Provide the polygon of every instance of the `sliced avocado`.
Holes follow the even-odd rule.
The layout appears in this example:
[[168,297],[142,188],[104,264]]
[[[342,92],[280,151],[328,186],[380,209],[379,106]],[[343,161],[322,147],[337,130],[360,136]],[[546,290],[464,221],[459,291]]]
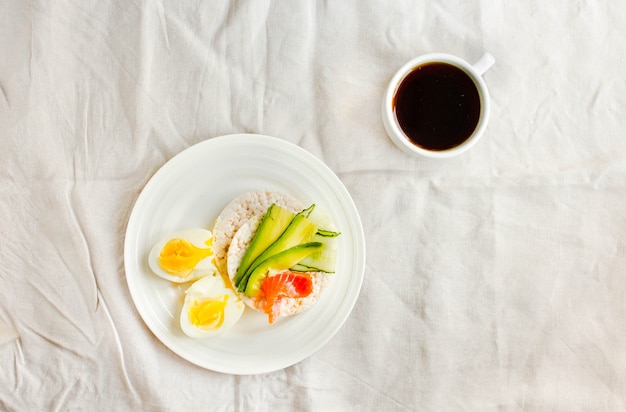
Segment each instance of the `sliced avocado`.
[[271,245],[260,255],[252,266],[258,262],[260,262],[276,254],[300,244],[308,242],[315,234],[318,228],[303,214],[309,209],[306,209],[302,212],[296,214],[287,227],[277,240]]
[[292,268],[294,270],[307,272],[318,271],[329,273],[335,273],[337,254],[337,240],[341,233],[336,230],[331,218],[324,211],[319,208],[315,208],[308,214],[308,219],[318,228],[316,233],[311,239],[311,241],[323,243],[323,247],[319,250],[308,256]]
[[298,245],[309,241],[315,234],[317,229],[315,225],[308,220],[303,213],[310,209],[305,209],[305,211],[296,214],[279,238],[266,249],[250,264],[248,268],[240,279],[238,284],[236,285],[239,292],[244,292],[248,279],[257,266],[269,258],[283,251]]
[[245,294],[249,297],[254,297],[259,293],[262,282],[267,276],[269,271],[281,271],[289,268],[295,265],[304,258],[318,250],[323,246],[320,242],[309,242],[292,247],[272,256],[261,263],[253,270],[248,279],[245,288]]
[[258,227],[257,231],[243,257],[235,277],[235,286],[238,286],[242,278],[250,266],[256,259],[260,255],[273,243],[276,241],[285,230],[293,219],[295,214],[283,208],[276,204],[271,204]]

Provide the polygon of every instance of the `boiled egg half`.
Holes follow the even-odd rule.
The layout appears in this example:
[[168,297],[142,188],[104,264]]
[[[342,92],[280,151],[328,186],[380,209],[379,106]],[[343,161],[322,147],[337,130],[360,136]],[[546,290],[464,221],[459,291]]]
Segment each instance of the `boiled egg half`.
[[151,250],[148,257],[149,266],[156,275],[173,282],[179,283],[192,281],[202,277],[215,274],[217,270],[214,264],[214,254],[212,245],[213,236],[210,230],[198,228],[178,231],[156,243]]
[[181,329],[187,336],[198,339],[209,338],[230,329],[240,318],[244,311],[245,305],[238,297],[219,274],[204,277],[196,281],[187,289],[180,319]]

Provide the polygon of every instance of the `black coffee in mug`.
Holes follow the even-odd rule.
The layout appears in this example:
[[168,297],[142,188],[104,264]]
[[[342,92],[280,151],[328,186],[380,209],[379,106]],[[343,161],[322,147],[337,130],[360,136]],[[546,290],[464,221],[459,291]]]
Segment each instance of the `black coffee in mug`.
[[393,109],[398,123],[403,132],[413,144],[428,150],[441,151],[453,148],[463,143],[472,135],[478,124],[481,110],[481,103],[478,89],[471,77],[463,70],[451,64],[440,62],[424,63],[416,67],[401,81],[394,96],[393,103]]

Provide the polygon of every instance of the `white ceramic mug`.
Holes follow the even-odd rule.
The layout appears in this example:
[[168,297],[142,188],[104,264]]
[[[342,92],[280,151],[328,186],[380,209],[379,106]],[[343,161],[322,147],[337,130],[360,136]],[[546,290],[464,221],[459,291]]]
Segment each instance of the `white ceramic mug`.
[[[490,114],[490,106],[488,90],[482,76],[495,62],[494,56],[486,52],[475,64],[470,64],[464,60],[452,55],[440,53],[432,53],[415,58],[408,62],[399,69],[391,80],[383,98],[382,109],[383,124],[391,140],[402,150],[408,154],[433,158],[449,158],[465,152],[477,142],[484,133]],[[480,111],[477,123],[472,133],[460,144],[444,150],[433,150],[422,147],[412,142],[403,130],[398,121],[394,108],[396,94],[400,85],[406,77],[418,68],[428,63],[445,63],[455,66],[465,72],[473,82],[477,90],[480,102]]]

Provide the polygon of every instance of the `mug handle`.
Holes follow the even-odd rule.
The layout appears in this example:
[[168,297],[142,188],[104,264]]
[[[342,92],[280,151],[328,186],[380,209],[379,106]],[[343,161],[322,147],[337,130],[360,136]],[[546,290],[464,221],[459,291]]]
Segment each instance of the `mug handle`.
[[472,65],[472,66],[477,73],[482,76],[495,62],[495,60],[494,56],[487,52],[483,54],[483,55],[479,60]]

